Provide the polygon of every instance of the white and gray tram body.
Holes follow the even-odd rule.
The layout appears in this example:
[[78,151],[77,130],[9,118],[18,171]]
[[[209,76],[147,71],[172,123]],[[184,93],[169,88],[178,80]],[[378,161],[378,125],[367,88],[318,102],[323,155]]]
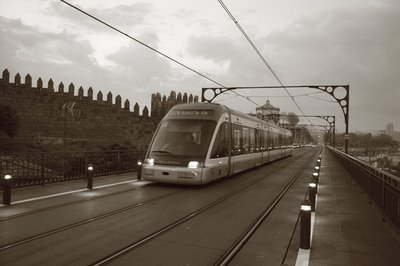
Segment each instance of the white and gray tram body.
[[288,156],[292,155],[292,136],[290,131],[254,117],[231,109],[223,105],[211,103],[189,103],[174,106],[162,120],[153,136],[142,167],[142,176],[144,180],[178,184],[205,184],[217,179],[235,174],[262,164]]

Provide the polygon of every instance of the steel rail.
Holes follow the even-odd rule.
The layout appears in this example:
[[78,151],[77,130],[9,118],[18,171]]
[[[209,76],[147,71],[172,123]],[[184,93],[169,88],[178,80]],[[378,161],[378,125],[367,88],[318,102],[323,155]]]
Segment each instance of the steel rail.
[[0,252],[20,245],[30,242],[52,235],[65,231],[70,229],[102,219],[133,209],[144,206],[149,205],[156,201],[180,193],[185,192],[181,190],[180,191],[176,191],[159,196],[148,200],[130,205],[116,210],[112,211],[90,218],[64,226],[45,232],[11,243],[5,245],[0,247]]
[[[231,198],[237,194],[250,187],[262,181],[264,177],[261,177],[250,183],[228,194],[191,213],[173,222],[146,236],[122,248],[111,254],[106,256],[99,260],[89,265],[98,266],[105,265],[121,257],[140,246],[154,239],[171,230],[181,224],[208,210],[217,205]],[[296,160],[299,160],[303,157],[300,157]],[[297,177],[300,174],[296,174]]]
[[[58,204],[50,206],[32,210],[17,214],[4,217],[0,218],[0,223],[4,221],[6,221],[18,218],[25,216],[34,214],[62,207],[64,207],[77,204],[82,203],[93,200],[95,200],[111,196],[118,194],[129,192],[133,190],[137,189],[137,187],[135,187],[122,191],[118,191],[103,195],[85,199],[77,200],[60,204]],[[88,192],[92,190],[87,189],[89,190],[80,191],[83,192]],[[139,181],[137,181],[132,181],[132,183],[135,183]]]
[[285,195],[290,188],[302,173],[307,166],[301,168],[280,193],[271,203],[267,205],[257,218],[253,220],[251,224],[237,240],[233,244],[218,260],[214,265],[226,265],[237,255],[240,250],[247,242],[250,238],[257,230],[264,221],[270,214]]

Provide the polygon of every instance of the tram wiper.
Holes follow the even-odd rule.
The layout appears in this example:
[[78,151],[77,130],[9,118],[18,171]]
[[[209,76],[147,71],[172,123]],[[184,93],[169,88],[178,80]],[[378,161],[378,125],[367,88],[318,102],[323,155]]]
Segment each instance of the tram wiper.
[[150,151],[153,153],[161,153],[168,154],[174,157],[176,157],[176,155],[171,152],[163,150],[158,150],[154,151]]

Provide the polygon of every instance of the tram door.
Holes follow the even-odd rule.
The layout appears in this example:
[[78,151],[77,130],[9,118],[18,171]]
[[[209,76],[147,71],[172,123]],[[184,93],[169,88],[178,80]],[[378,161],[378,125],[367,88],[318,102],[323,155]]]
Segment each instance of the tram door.
[[229,167],[230,162],[229,153],[229,144],[230,132],[228,123],[224,121],[221,125],[219,129],[210,155],[211,171],[212,179],[223,177],[228,175],[230,170]]

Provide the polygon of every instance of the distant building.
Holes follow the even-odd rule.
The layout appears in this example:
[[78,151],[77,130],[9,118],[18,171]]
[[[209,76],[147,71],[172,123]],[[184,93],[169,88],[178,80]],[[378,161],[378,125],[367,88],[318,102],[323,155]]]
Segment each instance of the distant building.
[[303,145],[308,144],[313,142],[314,140],[309,131],[306,127],[302,126],[292,126],[289,128],[292,133],[293,139],[293,144],[296,145]]
[[386,135],[388,135],[392,137],[394,137],[394,125],[390,122],[386,125],[386,129],[385,131]]
[[369,133],[373,134],[371,135],[375,137],[376,136],[382,135],[380,134],[385,134],[385,130],[373,130]]
[[275,107],[271,104],[269,100],[267,100],[265,104],[263,106],[259,107],[256,108],[256,116],[261,119],[266,121],[273,120],[276,122],[280,121],[279,120],[280,114],[279,116],[280,110],[280,108],[276,107]]
[[400,141],[400,132],[394,131],[393,134],[393,139],[397,141]]

